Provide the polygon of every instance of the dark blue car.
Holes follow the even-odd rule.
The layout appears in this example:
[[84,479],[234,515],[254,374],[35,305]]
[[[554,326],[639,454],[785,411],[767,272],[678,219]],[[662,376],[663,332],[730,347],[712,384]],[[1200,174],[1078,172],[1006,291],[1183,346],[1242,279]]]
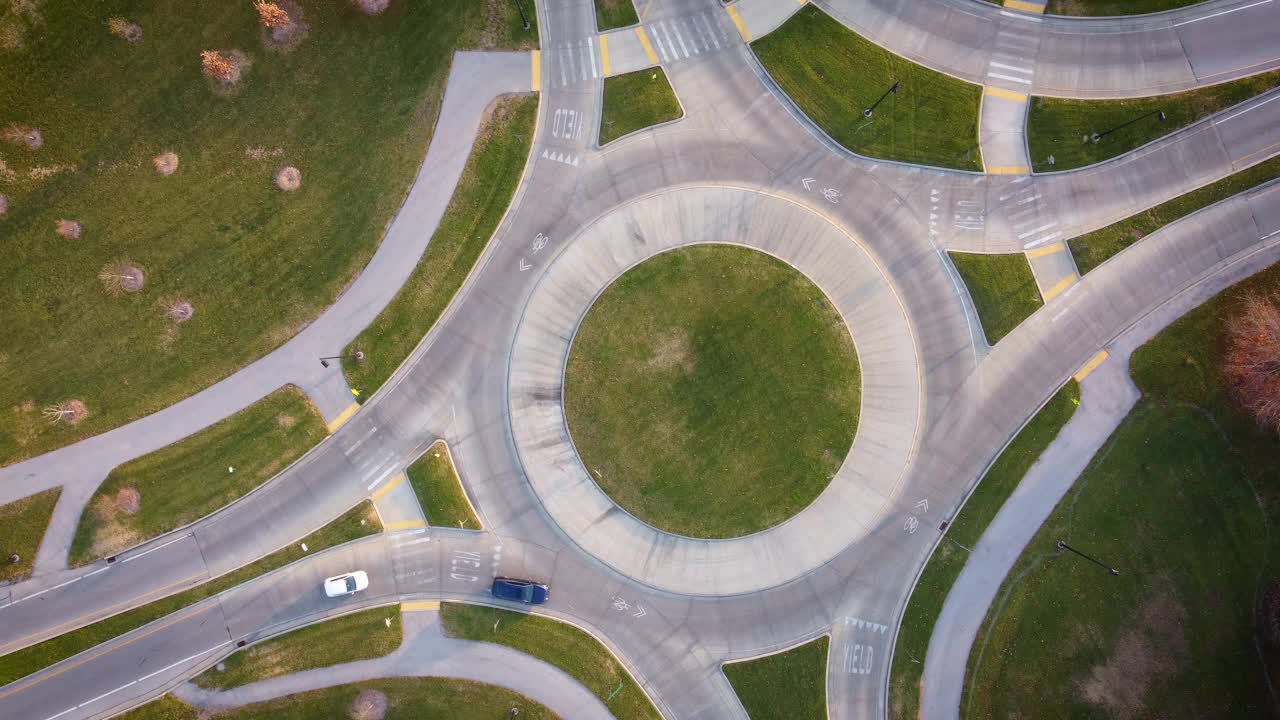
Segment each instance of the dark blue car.
[[492,595],[497,598],[533,605],[545,603],[549,597],[549,590],[546,585],[518,579],[498,577],[493,580],[491,591]]

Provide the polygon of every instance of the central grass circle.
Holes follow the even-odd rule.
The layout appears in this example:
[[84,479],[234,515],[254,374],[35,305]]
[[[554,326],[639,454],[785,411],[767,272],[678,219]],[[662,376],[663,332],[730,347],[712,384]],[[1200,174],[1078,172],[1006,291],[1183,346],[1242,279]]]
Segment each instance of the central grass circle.
[[801,273],[767,254],[734,245],[698,245],[662,253],[627,271],[602,293],[585,316],[572,343],[565,378],[565,408],[569,429],[582,461],[601,488],[624,509],[658,529],[699,538],[735,538],[772,527],[801,510],[821,493],[840,466],[853,442],[860,404],[860,375],[856,353],[846,324],[822,292]]

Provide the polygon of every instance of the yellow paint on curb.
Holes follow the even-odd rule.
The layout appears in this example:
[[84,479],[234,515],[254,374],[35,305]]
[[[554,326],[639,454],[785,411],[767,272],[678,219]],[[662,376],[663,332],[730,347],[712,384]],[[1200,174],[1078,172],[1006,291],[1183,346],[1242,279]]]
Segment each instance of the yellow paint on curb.
[[657,56],[645,32],[643,27],[636,27],[635,31],[645,52],[650,64],[657,64],[658,60]]
[[359,408],[359,404],[354,402],[345,409],[332,421],[327,424],[328,432],[332,433],[336,431],[352,417]]
[[1051,288],[1044,292],[1044,299],[1047,303],[1055,297],[1061,294],[1077,282],[1078,278],[1074,275],[1069,275],[1061,280]]
[[750,42],[752,38],[750,31],[746,27],[735,7],[731,5],[726,7],[727,12],[736,26],[745,42]]
[[1074,379],[1078,382],[1083,381],[1086,377],[1109,357],[1109,353],[1105,350],[1101,350],[1091,359],[1074,375]]
[[532,69],[531,84],[531,88],[534,93],[540,91],[540,76],[541,72],[540,55],[540,50],[531,50]]
[[1004,7],[1027,12],[1041,14],[1045,12],[1045,5],[1026,2],[1019,0],[1004,0]]
[[384,530],[396,530],[413,529],[425,527],[426,523],[422,520],[418,520],[410,520],[398,521],[384,524]]
[[1029,173],[1029,168],[1025,166],[991,166],[986,169],[987,173],[991,175],[1020,175]]
[[412,601],[400,603],[402,612],[425,611],[438,610],[440,607],[440,601]]
[[1065,243],[1060,242],[1054,244],[1034,249],[1026,252],[1027,258],[1036,258],[1061,252],[1066,249]]
[[371,495],[371,500],[376,501],[390,492],[406,480],[405,473],[400,473],[394,477]]
[[984,93],[988,96],[1000,98],[1018,102],[1025,103],[1028,99],[1027,95],[997,87],[989,86],[984,88]]
[[609,55],[607,35],[601,34],[599,37],[599,42],[601,54],[602,67],[603,71],[603,76],[608,77],[611,73],[611,67]]

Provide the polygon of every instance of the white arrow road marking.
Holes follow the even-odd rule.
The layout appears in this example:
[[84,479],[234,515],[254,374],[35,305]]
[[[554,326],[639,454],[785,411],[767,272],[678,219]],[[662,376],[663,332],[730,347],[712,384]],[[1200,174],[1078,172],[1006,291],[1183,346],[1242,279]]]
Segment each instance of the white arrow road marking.
[[533,266],[527,263],[523,257],[519,261],[519,271],[523,272],[528,270]]
[[647,615],[647,613],[642,606],[637,605],[638,612],[632,615],[636,618],[641,618]]
[[815,181],[815,178],[805,178],[801,181],[805,190],[811,190],[812,186]]

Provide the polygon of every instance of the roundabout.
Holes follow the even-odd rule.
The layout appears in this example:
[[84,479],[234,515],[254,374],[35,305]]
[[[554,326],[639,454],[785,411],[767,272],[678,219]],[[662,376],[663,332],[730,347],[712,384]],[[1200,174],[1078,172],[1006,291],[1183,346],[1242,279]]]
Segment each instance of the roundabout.
[[578,452],[599,486],[626,511],[664,531],[700,538],[730,538],[765,530],[800,511],[824,489],[846,456],[856,431],[860,388],[856,354],[846,324],[817,287],[785,263],[758,251],[731,245],[695,245],[658,254],[624,273],[601,294],[576,331],[565,375],[565,402],[569,428]]
[[[919,416],[921,382],[913,333],[905,311],[886,275],[858,240],[815,211],[778,196],[747,189],[699,186],[661,191],[621,205],[588,224],[555,257],[529,298],[513,345],[508,390],[513,435],[527,477],[542,506],[573,541],[616,570],[655,588],[694,595],[736,594],[776,586],[813,570],[878,526],[894,499],[913,450]],[[829,481],[812,500],[796,503],[797,512],[752,534],[726,539],[695,538],[657,527],[616,502],[584,464],[566,409],[566,367],[572,368],[571,347],[586,318],[590,336],[593,304],[610,304],[609,290],[621,277],[662,259],[666,252],[693,246],[701,253],[756,251],[771,257],[768,264],[796,271],[823,295],[856,344],[861,386],[861,409],[851,447]],[[798,432],[810,419],[785,418]]]

